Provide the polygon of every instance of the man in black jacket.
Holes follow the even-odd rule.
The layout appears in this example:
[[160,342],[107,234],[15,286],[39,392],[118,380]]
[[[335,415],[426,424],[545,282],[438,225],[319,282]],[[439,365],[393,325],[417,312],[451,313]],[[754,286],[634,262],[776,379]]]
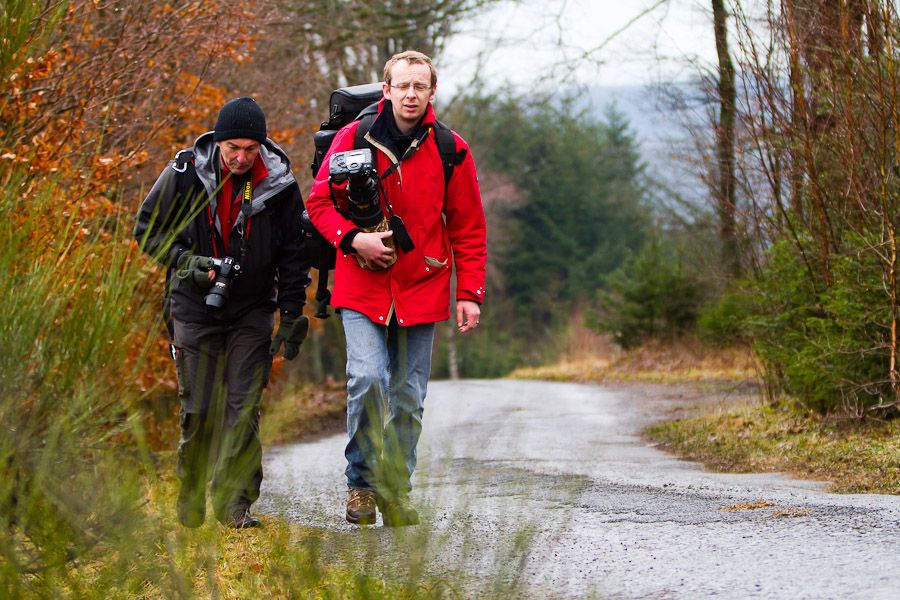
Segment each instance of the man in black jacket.
[[[301,233],[302,198],[284,151],[267,137],[264,113],[252,98],[244,97],[229,101],[220,110],[214,131],[199,136],[191,150],[184,150],[164,169],[138,211],[135,236],[145,251],[169,268],[170,288],[167,311],[171,316],[174,341],[172,351],[178,374],[181,424],[177,471],[181,486],[178,498],[178,518],[186,527],[197,527],[205,521],[206,483],[211,480],[211,495],[216,519],[236,529],[261,525],[250,513],[250,505],[258,498],[262,476],[259,430],[259,401],[270,374],[273,356],[284,344],[284,357],[294,359],[307,332],[308,320],[302,315],[310,261]],[[279,330],[272,340],[275,309],[281,310]]]

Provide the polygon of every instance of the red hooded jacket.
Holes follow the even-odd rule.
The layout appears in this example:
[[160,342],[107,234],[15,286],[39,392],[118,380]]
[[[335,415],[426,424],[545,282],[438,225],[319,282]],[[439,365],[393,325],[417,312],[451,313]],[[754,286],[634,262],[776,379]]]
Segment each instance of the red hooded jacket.
[[[454,132],[458,152],[464,151],[464,160],[454,168],[445,194],[443,167],[434,134],[435,120],[433,108],[429,103],[420,128],[427,133],[421,142],[381,182],[394,213],[402,219],[416,247],[408,253],[397,248],[397,262],[383,270],[367,270],[359,266],[355,257],[341,250],[341,241],[356,225],[334,208],[329,189],[327,165],[319,171],[306,204],[311,221],[324,237],[338,249],[332,303],[335,308],[348,308],[364,314],[376,323],[387,325],[395,312],[399,325],[408,326],[445,320],[450,316],[451,259],[456,268],[456,299],[483,302],[487,250],[485,217],[474,163],[465,141]],[[378,138],[378,122],[390,107],[383,99],[379,106],[379,115],[366,137],[377,148],[376,161],[379,174],[384,174],[398,160]],[[354,121],[338,132],[322,164],[328,165],[332,154],[353,149],[358,121]],[[347,206],[346,189],[335,186],[334,191],[339,206]]]

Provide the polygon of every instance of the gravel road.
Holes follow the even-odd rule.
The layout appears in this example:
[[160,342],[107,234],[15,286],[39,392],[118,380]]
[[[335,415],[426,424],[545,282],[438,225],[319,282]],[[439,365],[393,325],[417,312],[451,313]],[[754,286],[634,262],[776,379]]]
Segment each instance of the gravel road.
[[322,531],[333,540],[355,543],[372,563],[415,563],[433,577],[462,572],[476,585],[462,594],[476,597],[503,582],[532,597],[665,598],[773,598],[900,599],[900,496],[826,494],[823,484],[772,474],[715,474],[649,446],[638,437],[642,428],[694,400],[715,401],[713,394],[682,387],[643,385],[609,386],[502,380],[430,383],[413,500],[423,513],[423,525],[402,530],[373,527],[362,531],[344,521],[343,434],[268,450],[259,513],[275,514]]

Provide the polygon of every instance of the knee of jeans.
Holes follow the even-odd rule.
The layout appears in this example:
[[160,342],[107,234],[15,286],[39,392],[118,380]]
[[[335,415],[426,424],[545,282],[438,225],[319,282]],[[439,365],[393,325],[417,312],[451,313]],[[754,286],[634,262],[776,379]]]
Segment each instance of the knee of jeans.
[[424,402],[416,393],[410,393],[407,389],[394,395],[391,400],[392,413],[396,413],[410,415],[420,420],[424,411]]
[[351,396],[361,396],[366,394],[373,390],[380,390],[382,385],[382,375],[373,369],[363,368],[361,369],[352,369],[348,370],[348,391]]

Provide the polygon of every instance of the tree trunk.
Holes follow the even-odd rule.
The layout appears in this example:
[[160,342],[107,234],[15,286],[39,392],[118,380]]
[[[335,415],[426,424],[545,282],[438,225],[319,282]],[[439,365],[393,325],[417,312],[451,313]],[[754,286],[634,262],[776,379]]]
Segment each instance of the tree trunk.
[[720,105],[719,118],[716,128],[716,136],[718,171],[717,208],[723,261],[730,274],[734,277],[741,275],[741,266],[736,232],[735,213],[735,130],[736,96],[734,68],[729,51],[727,37],[727,14],[723,0],[712,0],[715,38],[718,60],[718,94]]

